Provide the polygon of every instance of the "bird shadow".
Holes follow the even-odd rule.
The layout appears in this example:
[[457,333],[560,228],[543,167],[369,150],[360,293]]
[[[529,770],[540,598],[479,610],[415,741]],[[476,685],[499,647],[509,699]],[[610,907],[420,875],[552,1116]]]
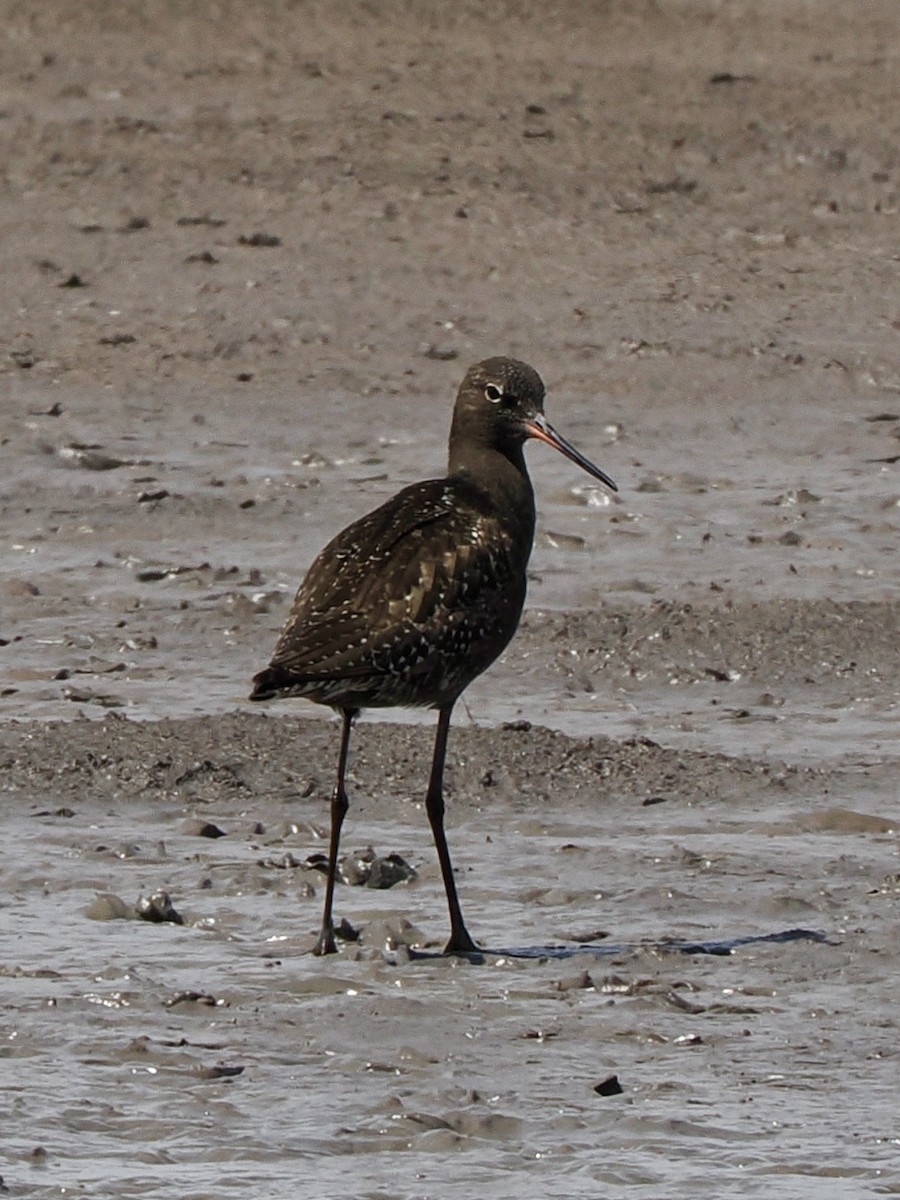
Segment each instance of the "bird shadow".
[[483,947],[475,951],[447,953],[443,951],[409,950],[410,961],[422,961],[458,957],[477,965],[498,957],[532,960],[542,959],[563,960],[576,959],[583,955],[613,957],[645,951],[691,955],[706,955],[727,956],[745,946],[771,943],[778,944],[802,941],[830,945],[839,944],[820,931],[796,928],[765,934],[747,935],[698,941],[677,939],[612,943],[582,943],[575,945],[544,945],[502,948]]

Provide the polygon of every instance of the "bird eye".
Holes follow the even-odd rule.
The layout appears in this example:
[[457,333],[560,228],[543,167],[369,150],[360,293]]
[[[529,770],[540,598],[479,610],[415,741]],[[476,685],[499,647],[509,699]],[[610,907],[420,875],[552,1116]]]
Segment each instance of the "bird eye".
[[503,390],[492,384],[490,384],[485,387],[485,396],[490,402],[495,403],[499,402],[503,397]]

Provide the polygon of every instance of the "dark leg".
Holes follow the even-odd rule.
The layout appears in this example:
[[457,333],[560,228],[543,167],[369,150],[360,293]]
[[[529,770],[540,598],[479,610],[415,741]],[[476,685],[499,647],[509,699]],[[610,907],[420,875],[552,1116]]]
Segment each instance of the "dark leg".
[[336,779],[331,801],[331,822],[328,871],[321,931],[312,953],[320,956],[337,952],[334,934],[332,911],[341,829],[349,804],[345,789],[344,782],[352,724],[359,711],[354,709],[343,709],[342,714],[342,728]]
[[426,809],[435,842],[447,898],[451,928],[451,936],[445,948],[446,953],[475,952],[479,950],[466,929],[459,904],[444,827],[443,775],[452,704],[440,708],[438,720],[431,774],[426,799]]

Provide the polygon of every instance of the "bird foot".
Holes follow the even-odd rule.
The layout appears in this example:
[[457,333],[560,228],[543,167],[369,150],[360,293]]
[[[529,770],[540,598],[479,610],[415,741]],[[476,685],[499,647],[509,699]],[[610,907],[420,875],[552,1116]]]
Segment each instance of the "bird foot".
[[444,949],[444,954],[480,954],[484,951],[473,940],[464,928],[453,932]]

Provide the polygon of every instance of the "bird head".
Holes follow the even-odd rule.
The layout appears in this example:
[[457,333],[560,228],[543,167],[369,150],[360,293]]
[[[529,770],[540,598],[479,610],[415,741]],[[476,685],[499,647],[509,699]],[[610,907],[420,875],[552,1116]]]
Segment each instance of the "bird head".
[[617,486],[606,473],[587,459],[551,426],[543,411],[545,388],[542,379],[532,367],[521,361],[504,357],[494,357],[479,362],[469,369],[460,387],[455,407],[451,442],[487,445],[521,461],[521,448],[526,440],[533,438],[548,444],[615,492]]

